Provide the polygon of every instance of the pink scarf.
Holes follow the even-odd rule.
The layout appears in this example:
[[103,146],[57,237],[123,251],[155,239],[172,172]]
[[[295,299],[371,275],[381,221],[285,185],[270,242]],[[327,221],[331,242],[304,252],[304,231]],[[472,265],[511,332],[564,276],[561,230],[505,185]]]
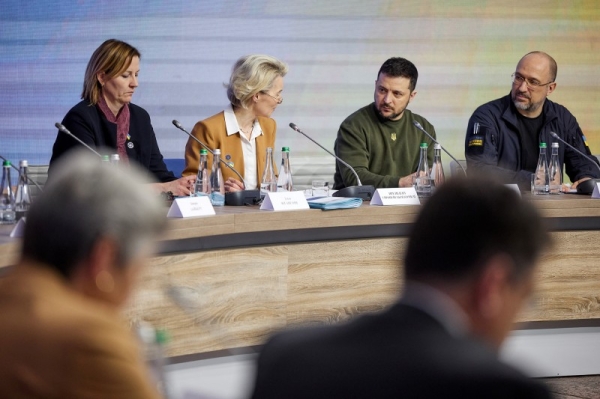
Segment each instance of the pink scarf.
[[130,112],[128,104],[125,104],[118,113],[116,117],[110,109],[102,94],[99,97],[98,105],[100,109],[109,122],[117,124],[117,152],[120,156],[120,160],[124,162],[128,161],[126,149],[126,143],[130,125]]

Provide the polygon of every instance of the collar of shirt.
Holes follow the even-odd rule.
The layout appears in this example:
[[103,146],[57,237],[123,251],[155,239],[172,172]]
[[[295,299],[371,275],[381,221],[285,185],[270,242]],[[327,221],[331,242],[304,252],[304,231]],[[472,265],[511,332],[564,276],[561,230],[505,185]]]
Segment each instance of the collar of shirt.
[[452,336],[459,337],[466,335],[468,332],[468,318],[466,314],[452,298],[439,290],[426,284],[411,281],[407,281],[400,303],[416,308],[428,314],[440,323]]
[[[227,135],[230,136],[241,132],[239,125],[232,106],[227,107],[224,111],[225,122]],[[257,137],[263,134],[262,130],[259,123],[257,119],[255,119],[253,127],[251,136],[249,141],[253,140]],[[241,134],[239,136],[245,139],[245,135]]]

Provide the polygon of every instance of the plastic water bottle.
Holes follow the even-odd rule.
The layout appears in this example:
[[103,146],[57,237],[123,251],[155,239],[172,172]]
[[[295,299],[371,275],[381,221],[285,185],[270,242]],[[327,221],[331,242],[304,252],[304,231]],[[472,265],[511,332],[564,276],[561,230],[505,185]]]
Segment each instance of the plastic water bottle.
[[551,157],[549,166],[549,194],[561,194],[562,178],[562,165],[560,164],[558,155],[559,143],[553,142],[551,145]]
[[143,355],[150,375],[150,379],[157,391],[165,398],[170,398],[165,372],[166,360],[164,352],[164,347],[168,340],[167,331],[154,329],[150,324],[141,321],[138,325],[138,334],[143,345]]
[[17,219],[21,218],[28,211],[31,204],[31,199],[29,187],[28,172],[28,164],[27,160],[21,160],[19,166],[19,175],[16,193],[15,198],[15,205],[16,215]]
[[539,146],[539,155],[538,162],[535,173],[532,179],[532,193],[538,195],[548,194],[549,190],[549,177],[547,160],[546,155],[546,151],[547,145],[543,141]]
[[194,196],[208,196],[211,194],[210,175],[210,171],[207,166],[207,162],[208,152],[204,148],[200,150],[200,155],[199,166],[198,170],[197,177],[194,187]]
[[277,182],[277,191],[293,191],[293,186],[291,169],[289,157],[289,147],[282,147],[282,161]]
[[221,154],[220,149],[214,149],[213,162],[210,179],[211,193],[211,202],[213,206],[224,206],[225,198],[225,193],[223,177],[220,164],[220,156]]
[[442,161],[441,160],[441,145],[437,143],[434,146],[434,159],[431,171],[430,179],[433,184],[436,189],[445,182],[445,178]]
[[277,180],[274,172],[273,165],[273,150],[270,146],[266,150],[265,168],[263,172],[261,183],[260,187],[261,197],[265,196],[267,192],[273,192],[277,191]]
[[3,161],[3,169],[2,182],[0,186],[1,197],[0,204],[0,224],[12,224],[16,222],[15,201],[15,197],[12,189],[10,173],[11,165],[10,161]]
[[430,173],[428,163],[428,158],[427,153],[428,147],[427,143],[420,143],[420,159],[416,174],[414,178],[414,186],[418,196],[421,197],[427,197],[431,195],[432,191],[432,187]]

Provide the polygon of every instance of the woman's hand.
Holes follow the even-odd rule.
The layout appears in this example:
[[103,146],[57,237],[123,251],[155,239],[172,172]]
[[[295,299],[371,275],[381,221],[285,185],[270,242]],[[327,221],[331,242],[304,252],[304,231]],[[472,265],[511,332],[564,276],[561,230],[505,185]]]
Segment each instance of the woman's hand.
[[196,179],[196,175],[192,175],[188,176],[185,176],[178,179],[170,182],[160,183],[154,183],[153,186],[160,192],[172,192],[174,196],[186,196],[190,195],[193,191],[193,186]]
[[232,192],[244,190],[244,186],[243,183],[231,177],[226,180],[224,184],[225,190],[225,192]]

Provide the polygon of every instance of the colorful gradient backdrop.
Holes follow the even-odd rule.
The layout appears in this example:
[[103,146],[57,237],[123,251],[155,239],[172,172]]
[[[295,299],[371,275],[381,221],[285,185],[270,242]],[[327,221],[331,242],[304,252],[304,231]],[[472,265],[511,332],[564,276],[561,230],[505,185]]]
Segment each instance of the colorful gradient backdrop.
[[140,86],[133,101],[149,111],[164,156],[182,158],[186,137],[170,124],[175,118],[191,129],[194,123],[221,110],[227,102],[223,86],[237,57],[250,53],[267,53],[288,62],[291,70],[285,80],[284,102],[273,115],[279,124],[277,146],[291,146],[293,157],[313,160],[312,164],[333,170],[333,162],[322,151],[287,127],[291,121],[332,149],[339,123],[349,114],[372,100],[374,83],[379,66],[390,56],[402,56],[414,62],[419,70],[418,95],[409,107],[435,124],[441,142],[460,159],[464,157],[463,138],[469,116],[478,105],[509,93],[511,75],[520,56],[532,50],[547,51],[558,61],[558,86],[551,99],[568,107],[578,119],[594,153],[600,153],[600,115],[597,111],[600,98],[600,3],[596,1],[405,1],[365,0],[327,1],[308,0],[301,2],[266,0],[240,1],[78,1],[34,2],[4,0],[0,9],[0,154],[15,160],[26,158],[33,164],[46,164],[57,132],[53,126],[79,100],[86,63],[94,49],[105,39],[114,37],[130,42],[142,51]]

